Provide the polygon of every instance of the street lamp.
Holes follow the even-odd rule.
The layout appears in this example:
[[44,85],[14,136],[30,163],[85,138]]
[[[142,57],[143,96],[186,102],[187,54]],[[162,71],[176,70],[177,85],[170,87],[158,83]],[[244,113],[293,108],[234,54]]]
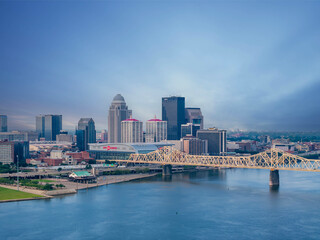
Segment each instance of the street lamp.
[[16,154],[17,158],[17,189],[19,192],[19,156],[17,155]]

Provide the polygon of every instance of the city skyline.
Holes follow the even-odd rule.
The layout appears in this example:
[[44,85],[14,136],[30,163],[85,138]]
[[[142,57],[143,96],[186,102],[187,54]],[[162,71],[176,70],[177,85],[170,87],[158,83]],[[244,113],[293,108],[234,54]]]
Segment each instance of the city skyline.
[[8,130],[34,130],[34,116],[41,114],[63,114],[63,129],[74,130],[79,118],[88,116],[94,119],[98,130],[107,129],[107,116],[108,108],[115,94],[122,93],[137,119],[145,122],[154,115],[161,116],[161,98],[172,95],[186,97],[186,107],[200,107],[205,118],[205,128],[214,126],[225,129],[320,131],[320,111],[315,104],[319,102],[320,74],[318,64],[320,56],[319,41],[320,33],[316,25],[319,20],[320,3],[299,1],[285,2],[235,2],[231,3],[217,2],[188,3],[170,2],[137,2],[133,3],[117,2],[80,2],[75,5],[71,2],[0,2],[0,27],[4,35],[0,40],[0,78],[2,89],[0,96],[0,113],[8,116]]

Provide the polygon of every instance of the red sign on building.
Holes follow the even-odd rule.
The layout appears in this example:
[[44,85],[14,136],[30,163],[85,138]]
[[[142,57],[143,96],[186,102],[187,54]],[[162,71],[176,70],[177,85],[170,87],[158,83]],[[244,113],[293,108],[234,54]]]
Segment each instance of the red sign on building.
[[108,151],[112,149],[117,149],[117,147],[106,146],[108,147],[103,147],[103,149],[106,149]]

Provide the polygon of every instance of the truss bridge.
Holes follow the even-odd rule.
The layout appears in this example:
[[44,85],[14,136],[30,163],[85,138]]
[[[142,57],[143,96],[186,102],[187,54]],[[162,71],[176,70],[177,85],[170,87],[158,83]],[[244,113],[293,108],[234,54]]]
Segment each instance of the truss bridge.
[[172,147],[164,147],[147,154],[131,154],[128,160],[115,160],[118,161],[137,163],[159,164],[164,165],[165,172],[170,173],[171,167],[169,170],[167,166],[178,165],[205,166],[209,167],[228,168],[240,168],[263,169],[270,169],[270,185],[279,185],[279,175],[278,170],[308,171],[313,172],[320,172],[320,160],[311,159],[307,159],[299,156],[284,152],[278,149],[274,148],[265,151],[254,155],[244,156],[218,156],[196,155],[190,155],[182,152]]

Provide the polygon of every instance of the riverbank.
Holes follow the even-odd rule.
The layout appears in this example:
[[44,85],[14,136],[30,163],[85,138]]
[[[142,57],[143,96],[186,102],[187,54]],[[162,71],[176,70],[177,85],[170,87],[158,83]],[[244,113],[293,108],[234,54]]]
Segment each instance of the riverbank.
[[[49,191],[45,191],[27,188],[21,185],[18,193],[33,194],[37,196],[28,198],[27,197],[21,198],[11,199],[7,198],[3,200],[0,200],[0,203],[5,202],[20,201],[33,200],[50,198],[58,196],[77,193],[77,191],[81,189],[85,189],[97,187],[105,185],[120,183],[125,182],[152,177],[157,175],[157,173],[151,174],[138,174],[118,175],[114,175],[102,176],[98,177],[96,183],[78,183],[69,181],[66,179],[47,179],[53,181],[49,183],[56,185],[57,184],[63,184],[66,188],[55,190]],[[17,186],[11,185],[0,185],[0,187],[17,191]]]

